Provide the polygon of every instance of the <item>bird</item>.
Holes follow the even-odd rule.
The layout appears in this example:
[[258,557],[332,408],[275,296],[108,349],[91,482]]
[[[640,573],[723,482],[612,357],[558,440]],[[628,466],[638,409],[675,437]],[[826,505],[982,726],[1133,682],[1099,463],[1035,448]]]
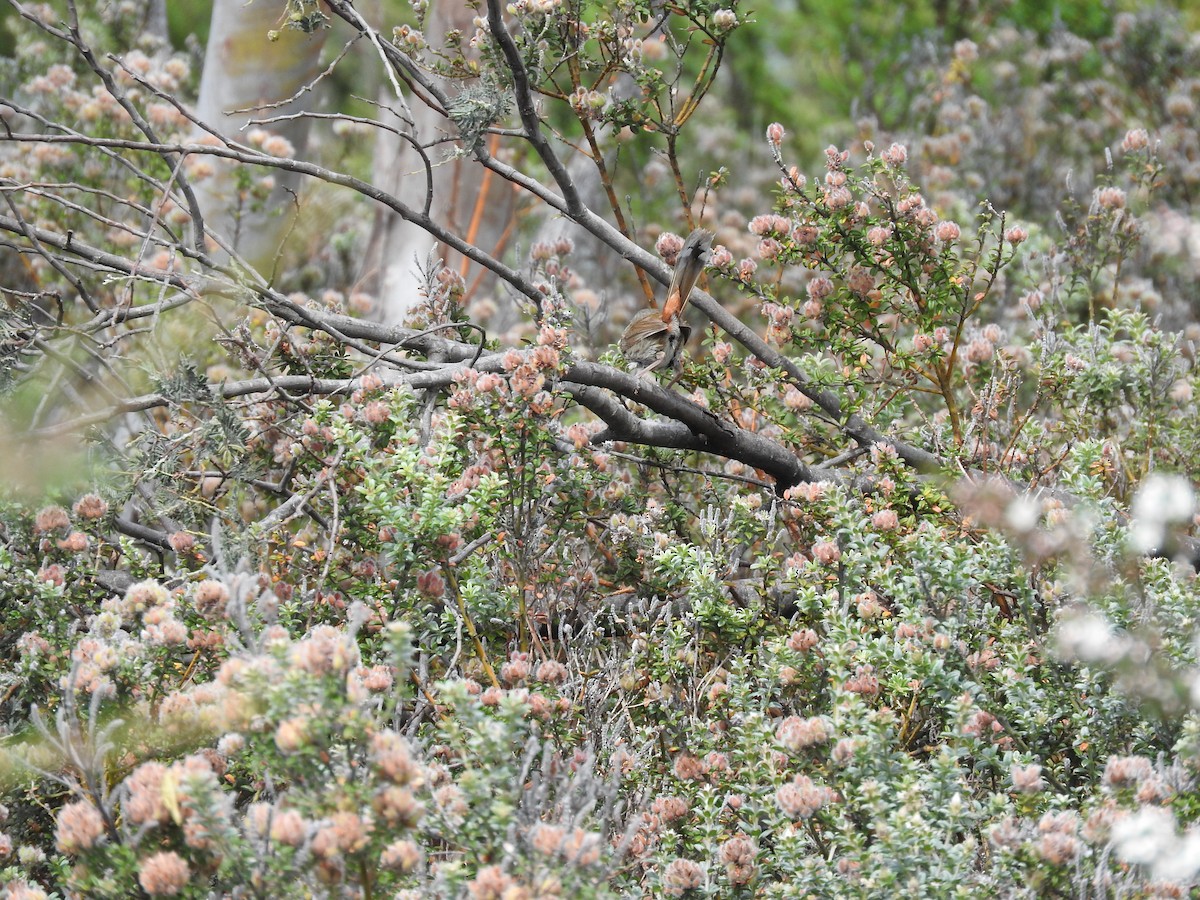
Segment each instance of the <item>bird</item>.
[[692,291],[711,254],[712,233],[704,229],[696,229],[690,234],[679,252],[665,302],[661,311],[652,308],[640,310],[629,323],[621,337],[619,347],[626,359],[638,365],[638,377],[664,368],[676,368],[677,374],[683,368],[680,351],[689,339],[692,329],[683,320],[683,314]]

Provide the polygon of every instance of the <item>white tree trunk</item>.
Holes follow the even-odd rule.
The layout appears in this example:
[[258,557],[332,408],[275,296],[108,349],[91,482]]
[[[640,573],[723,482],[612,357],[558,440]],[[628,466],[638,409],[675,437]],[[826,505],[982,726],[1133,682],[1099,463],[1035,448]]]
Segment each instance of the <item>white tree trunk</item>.
[[[245,127],[253,120],[305,111],[311,107],[314,93],[308,91],[297,100],[268,110],[260,107],[288,100],[319,73],[320,58],[328,29],[318,28],[309,34],[280,26],[285,7],[283,0],[215,0],[197,107],[198,117],[216,130],[246,142],[251,128]],[[197,195],[209,227],[223,236],[252,266],[270,268],[295,213],[299,177],[278,171],[227,164],[220,165],[215,175],[197,181]],[[287,139],[299,156],[307,143],[308,121],[302,118],[263,126],[265,130]],[[265,199],[255,199],[247,185],[263,190],[265,176],[275,182]],[[278,32],[276,40],[269,40],[268,32]]]
[[[437,244],[429,234],[388,211],[379,212],[364,267],[378,295],[377,317],[388,323],[399,323],[419,300],[420,267],[424,267],[431,253],[462,274],[471,300],[478,297],[480,286],[491,286],[491,279],[477,280],[482,271],[474,263]],[[433,167],[433,214],[438,221],[485,251],[500,253],[516,208],[512,185],[488,173],[471,159],[447,161],[449,151],[443,143],[428,150]],[[424,207],[427,188],[426,172],[419,154],[401,137],[382,130],[376,144],[373,183],[418,210]],[[398,102],[387,83],[381,88],[382,121],[404,131],[426,146],[456,132],[453,123],[419,103],[412,104],[410,125],[388,110]],[[438,45],[447,31],[455,28],[470,34],[476,12],[460,0],[438,0],[432,6],[426,24],[426,36],[431,45]]]

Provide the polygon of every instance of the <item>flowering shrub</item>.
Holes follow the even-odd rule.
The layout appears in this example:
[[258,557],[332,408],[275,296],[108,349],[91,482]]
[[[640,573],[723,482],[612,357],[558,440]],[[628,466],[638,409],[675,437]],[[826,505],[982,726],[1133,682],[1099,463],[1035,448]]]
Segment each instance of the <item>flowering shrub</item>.
[[[533,201],[511,230],[531,238],[526,259],[462,238],[475,231],[375,189],[361,160],[344,173],[259,121],[238,139],[189,118],[191,66],[151,40],[136,50],[119,16],[24,4],[0,156],[0,228],[22,265],[2,292],[12,429],[39,448],[83,430],[95,465],[43,490],[7,488],[0,511],[0,712],[5,738],[0,825],[0,897],[392,896],[406,898],[1189,896],[1200,884],[1196,485],[1195,318],[1183,289],[1193,269],[1194,41],[1141,13],[1117,16],[1111,34],[1092,41],[1053,28],[1028,49],[1015,25],[940,44],[906,84],[904,114],[867,121],[814,164],[774,122],[745,172],[723,169],[689,187],[690,149],[729,43],[756,24],[743,6],[490,2],[453,28],[426,2],[380,32],[347,4],[288,0],[279,27],[309,33],[340,17],[439,122],[415,143],[429,170],[467,162]],[[348,222],[376,201],[492,272],[511,297],[431,256],[402,326],[369,320],[374,298],[287,244],[277,276],[260,273],[200,217],[188,193],[224,160],[240,163],[235,206],[264,211],[283,173],[350,190]],[[713,322],[670,385],[629,374],[604,333],[596,242],[632,262],[646,300],[695,224],[716,231],[704,289],[690,301]],[[582,237],[547,236],[546,218],[572,221]],[[595,197],[574,167],[582,158],[596,168]],[[633,173],[622,157],[654,150],[650,164]],[[297,220],[329,211],[304,194]]]

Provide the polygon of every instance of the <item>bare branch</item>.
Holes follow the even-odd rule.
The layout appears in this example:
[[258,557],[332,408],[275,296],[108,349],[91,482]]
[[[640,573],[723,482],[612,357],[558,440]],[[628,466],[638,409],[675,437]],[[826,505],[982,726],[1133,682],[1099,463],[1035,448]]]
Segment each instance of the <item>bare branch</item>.
[[488,0],[488,26],[504,55],[511,75],[518,112],[524,127],[525,137],[529,140],[561,191],[566,203],[566,212],[574,218],[583,214],[586,208],[566,168],[556,154],[541,129],[541,121],[537,113],[527,69],[518,48],[504,23],[501,3],[497,0]]

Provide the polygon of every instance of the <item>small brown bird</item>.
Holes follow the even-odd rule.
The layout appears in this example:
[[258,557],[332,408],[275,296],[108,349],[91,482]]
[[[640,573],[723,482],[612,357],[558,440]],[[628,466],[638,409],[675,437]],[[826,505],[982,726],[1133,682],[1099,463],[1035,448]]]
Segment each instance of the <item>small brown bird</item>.
[[654,309],[645,309],[638,312],[629,323],[620,340],[619,346],[624,356],[639,366],[638,375],[671,367],[680,370],[682,366],[680,351],[690,337],[691,327],[684,323],[683,314],[692,291],[711,254],[712,233],[703,229],[696,229],[690,234],[679,252],[666,300],[661,311]]

